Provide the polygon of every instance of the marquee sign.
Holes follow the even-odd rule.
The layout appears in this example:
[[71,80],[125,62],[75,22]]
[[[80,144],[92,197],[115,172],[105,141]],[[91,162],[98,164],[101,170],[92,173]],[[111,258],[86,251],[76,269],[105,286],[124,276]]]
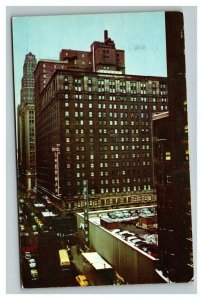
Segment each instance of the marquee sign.
[[52,147],[52,152],[54,152],[54,172],[55,188],[55,194],[58,195],[60,194],[59,176],[59,160],[60,148],[60,144],[56,144],[56,146]]

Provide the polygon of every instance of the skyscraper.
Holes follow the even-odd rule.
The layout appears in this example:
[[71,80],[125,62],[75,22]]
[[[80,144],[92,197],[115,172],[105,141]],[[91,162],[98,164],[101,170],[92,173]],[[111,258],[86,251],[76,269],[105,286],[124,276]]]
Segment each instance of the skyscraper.
[[62,198],[66,203],[76,201],[76,198],[82,196],[82,183],[84,179],[88,181],[89,195],[119,194],[140,191],[149,191],[153,189],[151,136],[152,112],[159,112],[168,110],[167,87],[167,82],[165,77],[129,75],[125,74],[125,67],[124,50],[118,50],[106,31],[104,31],[104,42],[93,42],[89,51],[68,50],[64,49],[60,52],[60,61],[40,60],[37,65],[35,72],[36,119],[37,177],[38,190],[43,189]]
[[184,38],[183,19],[182,13],[166,12],[166,37],[167,53],[168,87],[169,113],[157,114],[154,118],[154,135],[155,145],[154,149],[155,159],[155,175],[157,195],[158,229],[160,256],[160,270],[167,280],[174,282],[181,282],[190,281],[193,276],[192,232],[191,223],[191,206],[190,191],[189,168],[188,134],[187,111],[186,83],[185,72]]
[[36,58],[32,53],[28,53],[25,58],[23,69],[23,74],[21,86],[21,99],[20,104],[18,108],[18,162],[20,178],[20,184],[22,189],[27,193],[30,189],[34,187],[35,183],[36,172],[35,155],[35,115],[34,92],[34,70],[36,66]]

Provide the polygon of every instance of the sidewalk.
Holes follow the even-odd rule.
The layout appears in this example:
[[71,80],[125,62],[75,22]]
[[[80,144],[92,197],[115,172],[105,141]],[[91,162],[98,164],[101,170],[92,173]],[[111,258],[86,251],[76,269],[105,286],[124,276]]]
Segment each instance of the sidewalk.
[[94,286],[97,285],[98,280],[96,275],[95,272],[92,271],[92,267],[86,262],[85,261],[81,253],[81,251],[75,245],[71,247],[71,253],[73,257],[73,262],[75,266],[78,273],[82,275],[85,275],[87,278],[90,286]]
[[84,261],[82,256],[80,252],[78,251],[77,246],[75,246],[75,245],[71,247],[71,251],[73,258],[73,263],[75,264],[76,268],[80,274],[84,274]]

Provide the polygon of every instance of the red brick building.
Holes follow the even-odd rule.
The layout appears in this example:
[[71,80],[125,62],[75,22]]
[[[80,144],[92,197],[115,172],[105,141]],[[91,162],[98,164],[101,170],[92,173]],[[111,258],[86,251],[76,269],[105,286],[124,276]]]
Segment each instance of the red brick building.
[[[115,44],[108,36],[108,31],[104,32],[104,42],[94,42],[91,46],[90,52],[86,51],[68,50],[63,49],[60,54],[60,61],[40,60],[35,70],[36,120],[37,170],[38,189],[43,188],[54,194],[60,194],[66,204],[76,201],[74,199],[82,195],[82,184],[84,179],[88,181],[89,195],[128,193],[134,191],[150,191],[154,188],[153,181],[152,149],[151,145],[152,137],[152,113],[168,110],[167,87],[167,79],[161,77],[130,75],[125,74],[124,50],[116,50]],[[60,153],[56,159],[52,150],[57,144],[60,149]]]

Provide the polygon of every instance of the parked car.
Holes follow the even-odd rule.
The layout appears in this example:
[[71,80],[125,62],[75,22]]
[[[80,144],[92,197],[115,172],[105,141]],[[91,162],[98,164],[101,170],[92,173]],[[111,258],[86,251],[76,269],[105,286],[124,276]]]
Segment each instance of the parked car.
[[138,239],[137,236],[133,235],[128,237],[125,239],[129,242],[133,242],[131,241]]
[[123,211],[123,216],[126,218],[130,217],[132,215],[127,211]]
[[25,230],[25,226],[22,224],[20,224],[20,230],[23,231]]
[[159,257],[158,248],[157,246],[153,244],[149,244],[147,247],[147,253],[152,256],[156,258],[158,258]]
[[112,234],[117,234],[122,230],[118,229],[114,229],[113,231],[112,229]]
[[124,235],[126,241],[129,237],[135,237],[135,234],[133,233],[127,233],[125,234]]
[[38,280],[39,278],[38,272],[37,269],[31,269],[30,273],[31,271],[31,279],[34,280]]
[[148,248],[148,244],[144,242],[140,242],[142,243],[139,243],[139,245],[137,245],[138,248],[145,252],[147,252]]
[[76,275],[76,280],[80,286],[89,286],[89,283],[85,275],[78,275],[77,277]]
[[26,259],[30,259],[32,256],[30,252],[25,252],[25,257]]
[[124,217],[123,212],[116,212],[113,214],[117,217],[115,218],[123,218]]
[[29,263],[30,268],[35,268],[36,266],[36,262],[34,258],[32,258],[28,260],[28,265]]
[[127,235],[131,233],[128,231],[122,231],[118,233],[118,237],[119,236],[123,238]]
[[114,214],[110,214],[109,217],[112,219],[116,219],[118,217]]
[[131,243],[133,243],[133,245],[137,246],[144,241],[140,240],[142,239],[136,238],[138,239],[131,240]]
[[20,236],[29,236],[29,233],[27,232],[20,232]]

